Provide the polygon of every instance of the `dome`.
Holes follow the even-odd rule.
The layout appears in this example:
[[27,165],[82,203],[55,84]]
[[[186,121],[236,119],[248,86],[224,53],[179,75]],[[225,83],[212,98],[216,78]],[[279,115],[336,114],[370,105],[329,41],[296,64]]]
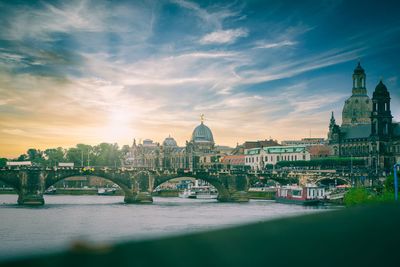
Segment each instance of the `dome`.
[[168,147],[177,147],[177,143],[174,138],[173,138],[170,136],[168,136],[163,142],[163,146]]
[[371,122],[370,118],[372,110],[372,102],[370,98],[366,95],[354,95],[347,99],[343,107],[342,116],[342,126],[351,126],[363,124],[370,124]]
[[192,135],[191,141],[196,142],[194,143],[207,142],[214,143],[213,135],[210,129],[202,122],[201,123],[201,124],[196,127],[193,132]]
[[383,84],[382,80],[381,80],[378,85],[377,85],[373,94],[373,98],[380,97],[390,97],[389,94],[389,93],[386,86]]

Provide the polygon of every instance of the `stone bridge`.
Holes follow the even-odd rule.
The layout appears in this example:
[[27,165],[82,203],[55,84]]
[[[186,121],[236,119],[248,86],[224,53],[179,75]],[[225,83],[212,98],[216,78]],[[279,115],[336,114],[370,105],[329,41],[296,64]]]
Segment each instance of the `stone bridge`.
[[62,180],[70,177],[83,176],[93,176],[102,178],[111,181],[119,186],[123,191],[125,195],[124,200],[127,203],[149,203],[153,202],[152,193],[155,188],[163,183],[175,178],[186,177],[204,180],[214,186],[218,191],[218,200],[225,202],[244,202],[248,201],[247,192],[251,174],[245,173],[238,173],[234,174],[230,173],[213,172],[206,170],[201,170],[190,172],[185,171],[167,170],[160,171],[156,170],[134,169],[82,168],[21,168],[0,169],[0,180],[15,189],[18,194],[18,204],[27,205],[43,205],[44,201],[43,194],[47,188]]

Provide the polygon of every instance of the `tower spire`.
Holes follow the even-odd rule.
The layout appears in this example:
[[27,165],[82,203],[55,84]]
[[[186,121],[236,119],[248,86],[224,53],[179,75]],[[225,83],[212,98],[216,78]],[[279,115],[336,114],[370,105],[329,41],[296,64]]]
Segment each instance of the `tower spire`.
[[352,91],[353,95],[365,95],[367,94],[366,87],[366,75],[364,70],[361,65],[360,60],[358,60],[358,63],[354,71],[352,78],[353,78],[353,87]]
[[204,120],[204,114],[201,114],[200,117],[201,124],[203,124]]
[[330,128],[332,128],[335,124],[336,126],[336,122],[334,116],[334,112],[332,111],[331,115],[330,124]]

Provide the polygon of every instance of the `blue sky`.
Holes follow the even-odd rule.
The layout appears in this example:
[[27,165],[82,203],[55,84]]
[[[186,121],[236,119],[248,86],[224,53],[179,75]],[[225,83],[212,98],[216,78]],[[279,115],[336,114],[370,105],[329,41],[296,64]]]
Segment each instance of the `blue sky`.
[[141,139],[150,138],[160,142],[170,134],[182,145],[189,139],[193,128],[198,124],[200,114],[204,114],[218,144],[234,146],[238,142],[272,137],[279,140],[308,137],[311,131],[312,136],[326,137],[331,110],[340,123],[344,100],[351,95],[351,75],[359,59],[367,73],[367,91],[371,94],[381,76],[388,87],[392,97],[392,111],[396,120],[400,120],[400,96],[398,79],[400,66],[400,25],[398,17],[400,5],[394,1],[131,1],[0,1],[0,119],[0,156],[15,156],[30,147],[72,146],[77,143],[117,142],[121,145],[131,143],[133,138]]

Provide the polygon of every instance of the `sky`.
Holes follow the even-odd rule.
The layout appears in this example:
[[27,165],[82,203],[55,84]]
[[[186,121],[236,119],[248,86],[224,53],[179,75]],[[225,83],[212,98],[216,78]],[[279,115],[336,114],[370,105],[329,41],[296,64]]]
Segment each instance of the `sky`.
[[233,146],[246,140],[276,139],[281,141],[309,137],[326,137],[331,111],[335,113],[336,121],[341,123],[341,112],[345,99],[351,95],[353,71],[359,59],[367,74],[367,88],[370,96],[381,77],[391,93],[393,119],[400,121],[400,88],[399,84],[400,56],[400,4],[395,1],[195,1],[178,0],[142,1],[0,1],[0,157],[16,157],[30,148],[71,147],[78,143],[95,144],[103,142],[117,142],[120,146],[148,138],[161,143],[169,134],[183,146],[200,120],[200,114],[205,114],[205,124],[211,128],[216,144]]

